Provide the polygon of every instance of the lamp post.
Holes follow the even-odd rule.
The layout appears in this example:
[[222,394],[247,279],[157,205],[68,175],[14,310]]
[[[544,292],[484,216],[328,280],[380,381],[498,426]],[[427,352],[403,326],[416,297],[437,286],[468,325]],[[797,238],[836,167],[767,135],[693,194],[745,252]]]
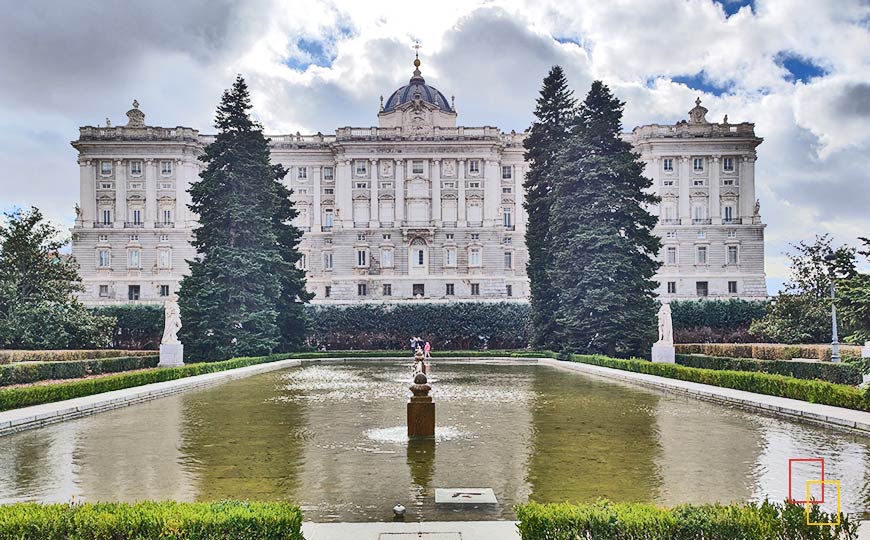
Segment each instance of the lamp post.
[[829,263],[831,286],[830,285],[832,303],[831,307],[832,329],[832,345],[831,362],[840,364],[841,360],[839,353],[839,349],[837,325],[835,299],[835,277],[836,279],[834,262],[836,261],[835,253],[831,252],[825,256],[825,260]]

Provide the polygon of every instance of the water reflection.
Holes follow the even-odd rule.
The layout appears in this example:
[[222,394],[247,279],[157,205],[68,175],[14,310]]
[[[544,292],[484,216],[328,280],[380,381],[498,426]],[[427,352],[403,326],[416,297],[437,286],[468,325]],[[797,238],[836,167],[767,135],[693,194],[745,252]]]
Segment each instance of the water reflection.
[[[843,480],[843,508],[850,512],[870,509],[870,441],[762,416],[731,408],[533,364],[435,362],[436,440],[406,442],[404,421],[409,367],[401,362],[367,362],[315,365],[263,374],[0,439],[0,501],[132,500],[147,499],[210,500],[224,497],[295,501],[303,505],[308,520],[390,520],[392,506],[400,501],[408,507],[408,520],[513,518],[512,505],[524,501],[589,501],[603,496],[622,501],[649,501],[664,504],[690,502],[781,499],[786,497],[788,457],[825,457],[827,477]],[[444,487],[491,487],[500,504],[480,507],[434,505],[434,489]]]

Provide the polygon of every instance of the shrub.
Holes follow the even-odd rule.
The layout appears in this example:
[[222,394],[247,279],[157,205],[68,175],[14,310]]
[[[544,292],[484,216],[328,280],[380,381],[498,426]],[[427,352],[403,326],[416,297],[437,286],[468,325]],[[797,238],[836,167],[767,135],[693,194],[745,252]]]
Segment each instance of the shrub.
[[747,371],[769,373],[784,375],[800,379],[815,380],[821,380],[833,383],[857,386],[862,382],[862,375],[859,370],[851,365],[843,363],[787,361],[777,360],[760,360],[748,358],[740,358],[718,357],[702,355],[688,355],[678,354],[675,361],[682,366],[718,370]]
[[298,506],[281,502],[250,502],[224,501],[208,503],[153,502],[121,503],[55,504],[20,503],[0,506],[0,539],[17,539],[36,538],[50,540],[83,539],[107,540],[112,539],[225,540],[232,538],[242,538],[254,540],[304,540],[301,530],[302,514]]
[[0,350],[0,365],[18,362],[59,362],[127,356],[154,355],[153,351],[138,351],[98,349],[96,350]]
[[690,328],[707,327],[719,330],[735,330],[748,328],[752,321],[762,318],[767,313],[768,301],[750,301],[738,299],[730,299],[728,300],[688,300],[671,302],[673,328]]
[[90,308],[95,315],[115,318],[116,322],[112,334],[112,347],[123,349],[158,349],[164,328],[164,311],[162,306],[156,305],[121,305]]
[[[539,504],[534,502],[518,505],[516,510],[520,535],[523,540],[573,540],[591,538],[630,540],[695,540],[701,538],[712,540],[727,540],[738,538],[745,540],[766,540],[774,538],[786,538],[794,540],[850,540],[857,537],[858,523],[841,513],[839,517],[840,525],[825,527],[807,525],[805,510],[802,505],[790,503],[779,504],[766,501],[760,504],[730,505],[683,505],[668,509],[649,504],[635,503],[614,503],[604,500],[591,504]],[[814,505],[809,518],[816,522],[836,522],[836,514],[827,514]]]
[[[690,344],[675,344],[676,352],[683,354],[701,354],[712,356],[739,358],[751,358],[767,360],[790,360],[794,358],[804,358],[829,361],[831,357],[831,348],[830,344],[817,345],[757,344],[709,343],[694,343]],[[840,345],[840,355],[845,359],[860,358],[861,348],[857,346]]]
[[27,384],[47,380],[80,378],[88,376],[157,367],[159,360],[159,355],[143,356],[130,356],[61,362],[46,362],[22,363],[0,366],[0,386],[19,384]]

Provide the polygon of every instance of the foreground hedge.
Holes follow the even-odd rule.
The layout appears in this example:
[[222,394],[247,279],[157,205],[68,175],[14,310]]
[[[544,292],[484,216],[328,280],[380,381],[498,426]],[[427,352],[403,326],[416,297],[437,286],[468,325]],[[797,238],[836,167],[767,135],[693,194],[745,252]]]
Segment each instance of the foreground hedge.
[[[770,503],[738,505],[684,505],[668,509],[646,504],[599,502],[591,504],[548,504],[526,503],[516,507],[520,535],[523,540],[575,540],[579,539],[660,540],[763,540],[778,539],[801,540],[849,540],[857,538],[858,523],[841,514],[839,526],[808,526],[804,506],[795,504],[780,504]],[[821,512],[817,506],[811,509],[810,518],[813,522],[837,522],[836,515]]]
[[258,540],[304,540],[301,530],[302,514],[298,506],[279,502],[263,503],[226,501],[211,503],[142,502],[132,504],[116,503],[49,505],[22,503],[0,506],[0,539],[81,540],[118,540],[122,539],[163,540],[228,540],[233,539]]
[[815,380],[821,380],[833,383],[855,386],[861,384],[863,378],[861,372],[853,366],[845,363],[811,362],[772,360],[760,360],[748,358],[732,358],[701,355],[688,355],[678,354],[675,359],[678,364],[689,367],[719,370],[746,371],[769,373],[784,375],[800,379]]
[[[731,343],[693,343],[691,344],[675,344],[676,352],[682,354],[702,354],[712,356],[739,358],[752,358],[766,360],[790,360],[794,358],[804,358],[825,361],[831,361],[831,344],[803,345],[767,344],[751,343],[747,344]],[[845,359],[861,357],[861,346],[840,345],[840,355]]]
[[94,350],[0,350],[0,365],[18,362],[56,362],[128,356],[153,355],[155,351],[122,350],[106,349],[98,349]]
[[48,380],[73,379],[109,373],[115,373],[156,367],[159,362],[159,355],[143,355],[74,361],[56,362],[19,363],[0,366],[0,386],[5,386],[17,384],[26,384]]

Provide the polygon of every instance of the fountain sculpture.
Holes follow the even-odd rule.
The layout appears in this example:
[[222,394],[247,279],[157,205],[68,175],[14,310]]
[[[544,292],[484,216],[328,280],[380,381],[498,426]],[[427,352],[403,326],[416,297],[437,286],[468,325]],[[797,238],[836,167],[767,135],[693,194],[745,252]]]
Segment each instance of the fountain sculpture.
[[435,405],[432,398],[429,394],[431,387],[428,383],[424,358],[424,354],[421,348],[417,348],[414,359],[415,373],[413,380],[413,384],[409,387],[413,395],[407,404],[407,426],[409,439],[435,438]]

